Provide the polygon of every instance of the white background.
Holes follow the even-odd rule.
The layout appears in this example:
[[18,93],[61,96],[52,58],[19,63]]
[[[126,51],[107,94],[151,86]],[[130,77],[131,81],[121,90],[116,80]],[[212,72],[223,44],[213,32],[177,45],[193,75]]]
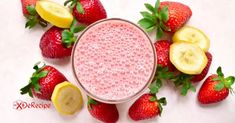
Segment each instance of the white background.
[[[50,61],[42,58],[39,47],[39,41],[43,32],[47,30],[37,27],[30,30],[24,28],[25,18],[22,16],[20,0],[0,0],[0,25],[1,29],[0,38],[0,103],[0,123],[14,123],[18,122],[23,123],[28,123],[32,122],[37,123],[90,123],[100,122],[90,116],[85,105],[82,111],[73,116],[69,117],[59,115],[55,110],[53,106],[49,109],[27,109],[20,111],[13,109],[13,101],[20,100],[30,102],[34,101],[38,103],[43,102],[43,101],[36,99],[32,99],[27,96],[20,95],[19,89],[26,84],[33,71],[32,67],[35,62],[42,60],[58,68],[72,83],[76,84],[71,67],[71,61],[68,59],[57,61]],[[213,62],[209,74],[214,73],[217,67],[221,65],[226,76],[227,75],[235,75],[235,42],[234,38],[235,34],[235,26],[234,22],[235,18],[235,0],[177,0],[190,6],[193,12],[191,19],[188,24],[199,28],[207,34],[211,40],[211,44],[210,51],[213,55]],[[162,116],[149,120],[141,121],[144,123],[148,122],[151,123],[196,123],[235,123],[235,95],[230,95],[224,102],[213,105],[202,106],[197,103],[196,97],[197,93],[190,93],[185,97],[180,96],[176,90],[171,84],[166,84],[165,88],[162,88],[158,96],[165,96],[168,100],[168,104],[164,109]],[[115,17],[124,18],[136,23],[141,17],[139,13],[140,11],[145,10],[143,4],[146,2],[154,4],[155,0],[101,0],[108,14],[108,18]],[[123,123],[134,122],[127,116],[128,108],[134,100],[117,106],[118,108],[120,117],[118,122]],[[58,2],[63,3],[63,0],[53,0]],[[197,85],[197,90],[198,90],[202,83]],[[85,102],[86,102],[86,98],[83,92]]]

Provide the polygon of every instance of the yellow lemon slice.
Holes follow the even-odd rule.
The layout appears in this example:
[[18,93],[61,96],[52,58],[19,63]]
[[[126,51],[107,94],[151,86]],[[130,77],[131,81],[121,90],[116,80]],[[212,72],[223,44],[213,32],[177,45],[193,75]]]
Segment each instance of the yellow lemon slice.
[[175,67],[180,71],[186,74],[200,74],[206,66],[206,65],[208,61],[207,57],[206,57],[205,53],[201,48],[194,44],[185,42],[176,42],[178,43],[173,43],[170,47],[170,60]]
[[203,49],[204,52],[208,51],[208,50],[210,46],[210,41],[208,37],[200,30],[194,27],[189,26],[185,26],[183,27],[176,32],[175,33],[172,38],[173,42],[188,42],[193,43],[197,45],[202,49]]
[[83,105],[83,99],[80,90],[74,85],[68,82],[64,82],[57,85],[56,86],[54,90],[51,98],[52,102],[56,109],[60,114],[69,115],[71,115],[81,110],[81,109]]
[[54,2],[45,0],[41,0],[43,1],[38,1],[36,2],[36,6],[35,8],[37,12],[40,16],[42,18],[47,21],[53,25],[54,25],[61,28],[69,28],[73,20],[73,16],[72,15],[69,11],[68,9],[67,9],[63,6]]

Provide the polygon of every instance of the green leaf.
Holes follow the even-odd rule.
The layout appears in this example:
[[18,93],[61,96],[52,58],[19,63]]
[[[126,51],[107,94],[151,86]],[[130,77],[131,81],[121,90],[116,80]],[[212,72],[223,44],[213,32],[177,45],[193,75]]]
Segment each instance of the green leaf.
[[29,18],[25,25],[25,28],[29,28],[30,29],[35,26],[38,22],[38,20],[36,19],[37,18],[32,16],[30,17]]
[[157,18],[153,16],[155,15],[153,15],[148,12],[147,12],[143,11],[145,12],[140,12],[143,17],[147,19],[154,21],[152,22],[156,21]]
[[156,35],[157,39],[160,39],[162,37],[164,32],[163,31],[160,27],[157,27],[157,30]]
[[234,76],[230,76],[226,78],[225,79],[225,85],[228,89],[229,88],[234,84],[235,78]]
[[155,25],[152,26],[144,30],[148,31],[146,32],[150,32],[154,30],[155,29]]
[[185,96],[185,94],[186,96],[189,88],[186,86],[183,86],[181,89],[181,95]]
[[49,72],[50,71],[48,71],[44,70],[46,71],[41,71],[41,72],[37,74],[37,77],[41,78],[46,77]]
[[67,0],[64,2],[64,6],[67,6],[68,4],[69,3],[73,1],[74,0]]
[[157,98],[153,96],[152,96],[148,99],[153,102],[157,100]]
[[218,66],[217,73],[219,77],[224,77],[224,74],[222,73],[222,69],[223,68],[219,67]]
[[224,83],[220,82],[219,82],[215,85],[214,89],[217,91],[221,91],[225,86]]
[[76,8],[79,13],[84,14],[84,10],[83,7],[80,2],[77,2]]
[[161,20],[159,24],[162,29],[166,31],[171,31],[171,29],[167,26],[166,26]]
[[160,19],[164,21],[162,22],[167,22],[169,19],[168,10],[168,6],[164,6],[160,11]]
[[76,38],[73,33],[66,29],[66,31],[65,29],[62,33],[62,43],[63,43],[65,47],[69,48],[73,45],[76,40]]
[[26,7],[27,10],[30,15],[35,16],[37,13],[35,7],[32,5],[30,5]]
[[155,22],[153,22],[153,21],[146,18],[142,18],[144,19],[141,19],[138,23],[142,28],[147,29],[153,26],[154,24],[155,26]]
[[30,88],[29,92],[28,90],[28,95],[33,98],[32,89]]
[[160,0],[157,0],[155,4],[155,10],[158,10],[160,6]]
[[155,8],[150,4],[146,3],[144,4],[145,6],[150,12],[155,13],[156,13],[156,12]]
[[154,83],[149,87],[150,91],[151,94],[155,94],[158,93],[159,89],[158,86],[154,85],[156,84]]
[[20,92],[22,95],[28,93],[31,87],[31,83],[30,83],[24,87],[19,90],[22,92]]
[[163,97],[159,99],[158,102],[165,106],[167,103],[166,99],[167,98]]
[[79,26],[78,26],[74,28],[71,30],[73,33],[77,33],[84,30],[86,27],[85,25],[81,25]]
[[190,90],[194,92],[196,92],[196,88],[194,86],[190,85]]

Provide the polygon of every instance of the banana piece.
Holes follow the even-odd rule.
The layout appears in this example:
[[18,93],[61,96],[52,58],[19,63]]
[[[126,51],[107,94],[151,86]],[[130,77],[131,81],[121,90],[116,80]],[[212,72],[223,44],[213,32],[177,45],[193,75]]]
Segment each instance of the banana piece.
[[192,75],[196,74],[200,74],[206,66],[208,61],[208,60],[203,50],[196,45],[191,43],[183,42],[176,42],[178,43],[173,43],[170,47],[170,60],[175,67],[180,71],[186,74],[192,74]]
[[50,1],[45,0],[41,0],[36,2],[36,6],[35,8],[37,12],[40,16],[40,17],[49,22],[53,25],[54,25],[61,28],[69,28],[73,20],[73,16],[72,15],[69,11],[68,9],[61,5],[57,3]]
[[57,85],[56,86],[54,90],[51,98],[52,102],[56,109],[60,114],[69,115],[71,115],[81,110],[81,109],[83,105],[83,99],[80,90],[74,85],[68,82],[64,82]]
[[189,26],[185,26],[183,27],[174,34],[172,39],[174,43],[175,42],[188,42],[193,43],[197,45],[202,49],[203,49],[204,52],[208,51],[210,46],[210,41],[208,37],[200,30],[194,27]]

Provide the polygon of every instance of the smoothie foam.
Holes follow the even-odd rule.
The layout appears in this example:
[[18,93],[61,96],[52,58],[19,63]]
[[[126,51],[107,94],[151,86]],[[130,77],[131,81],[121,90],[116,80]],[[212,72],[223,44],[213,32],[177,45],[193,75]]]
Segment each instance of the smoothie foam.
[[73,65],[76,76],[82,87],[90,94],[99,99],[104,100],[121,100],[126,99],[134,95],[142,90],[149,82],[155,71],[155,66],[156,60],[153,46],[149,39],[144,32],[137,27],[131,23],[121,20],[117,20],[112,20],[102,21],[94,25],[87,29],[79,39],[75,47],[73,55]]

